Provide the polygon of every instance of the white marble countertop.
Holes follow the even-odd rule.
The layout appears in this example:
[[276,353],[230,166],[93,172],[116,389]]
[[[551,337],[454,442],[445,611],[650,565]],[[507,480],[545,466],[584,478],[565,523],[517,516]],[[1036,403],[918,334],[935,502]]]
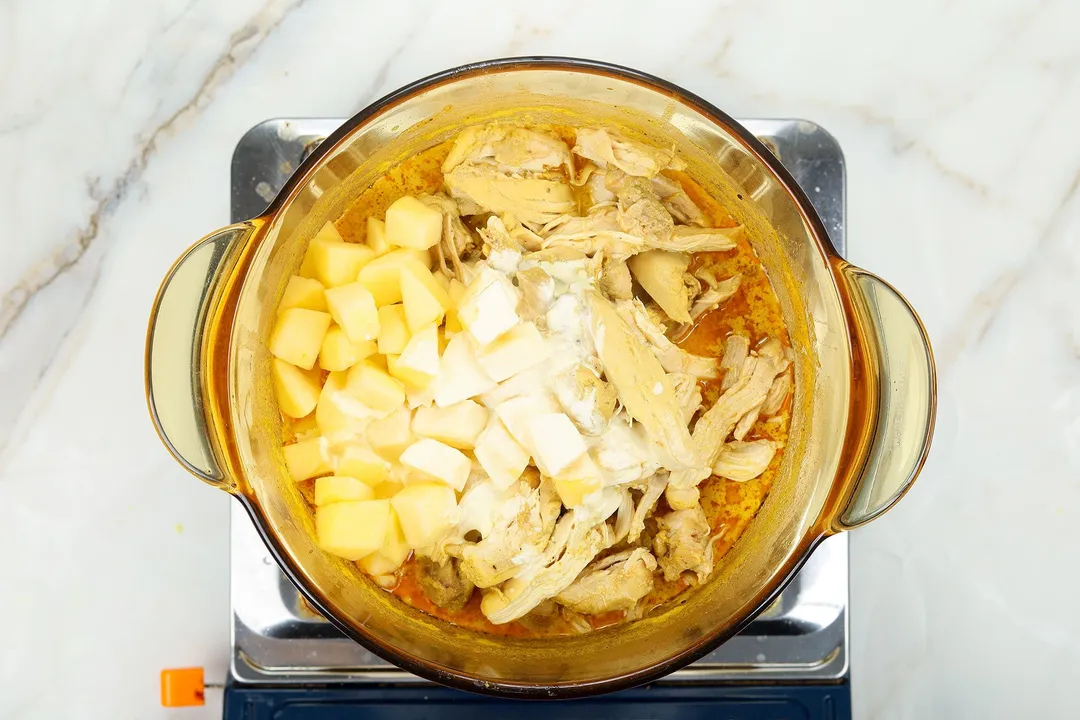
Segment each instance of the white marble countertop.
[[1080,586],[1073,551],[1080,538],[1080,48],[1080,5],[1074,2],[935,0],[854,5],[839,1],[739,3],[552,2],[544,4],[396,2],[366,8],[344,0],[167,0],[88,3],[12,0],[0,7],[0,205],[7,227],[0,241],[0,548],[6,566],[0,597],[0,717],[212,717],[220,711],[220,694],[204,709],[168,712],[157,708],[158,672],[163,667],[203,665],[211,679],[224,677],[228,650],[228,498],[186,475],[161,447],[146,416],[142,362],[146,318],[153,295],[169,264],[191,241],[228,221],[228,170],[232,149],[246,128],[273,116],[348,116],[382,94],[425,74],[468,61],[520,54],[578,55],[625,64],[668,78],[740,117],[809,117],[837,135],[848,161],[850,259],[897,284],[921,312],[937,348],[941,394],[938,436],[922,479],[894,512],[852,536],[852,672],[856,718],[1063,718],[1080,716]]

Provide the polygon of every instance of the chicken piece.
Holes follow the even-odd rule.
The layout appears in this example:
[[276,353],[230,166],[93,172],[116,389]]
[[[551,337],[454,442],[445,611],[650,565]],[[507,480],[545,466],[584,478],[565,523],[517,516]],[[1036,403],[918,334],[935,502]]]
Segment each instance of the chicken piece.
[[704,511],[699,504],[690,509],[675,510],[657,518],[657,532],[653,541],[653,548],[666,581],[674,581],[687,571],[694,571],[698,576],[699,581],[703,581],[712,570],[709,554],[711,528]]
[[[680,422],[681,410],[670,380],[656,356],[633,332],[611,303],[597,292],[587,294],[592,335],[608,381],[614,385],[620,401],[627,412],[643,426],[650,439],[657,446],[658,458],[666,468],[684,470],[688,476],[698,477],[703,468],[701,459],[691,440],[686,426]],[[704,467],[705,477],[710,471]]]
[[[611,544],[612,530],[605,522],[586,529],[581,523],[575,523],[572,535],[558,559],[534,573],[531,577],[523,578],[512,586],[514,590],[511,594],[494,588],[486,594],[480,608],[492,624],[504,624],[525,615],[546,599],[554,597],[570,586],[596,555]],[[577,514],[575,509],[566,514],[571,517]]]
[[[605,258],[602,264],[599,281],[599,290],[612,300],[632,300],[633,294],[631,271],[626,262]],[[632,260],[641,256],[633,256]]]
[[554,279],[540,267],[531,267],[524,270],[519,270],[515,277],[521,296],[517,311],[522,321],[533,321],[542,316],[549,310],[554,300],[555,286]]
[[630,301],[619,301],[616,305],[617,312],[632,329],[637,331],[656,356],[667,373],[689,373],[697,377],[706,379],[719,377],[719,362],[714,358],[694,355],[677,346],[666,337],[664,327],[654,324],[643,304],[637,299]]
[[[764,400],[777,372],[776,362],[771,356],[748,357],[741,368],[738,381],[718,398],[715,404],[698,419],[693,432],[693,440],[696,451],[711,467],[726,439],[743,416],[759,407]],[[697,486],[701,479],[694,472],[676,471],[671,474],[670,485],[678,490]]]
[[749,354],[749,341],[747,337],[741,335],[733,334],[726,338],[724,347],[723,356],[720,363],[720,372],[722,373],[721,392],[727,391],[738,381],[742,366]]
[[555,396],[566,415],[570,418],[581,433],[588,436],[598,436],[603,433],[614,413],[617,397],[614,386],[599,378],[595,372],[584,364],[578,363],[557,374],[551,383]]
[[771,387],[761,408],[761,415],[767,417],[775,415],[781,408],[791,390],[793,383],[793,372],[789,369],[775,378]]
[[736,441],[725,443],[713,465],[713,473],[720,477],[738,482],[745,482],[760,476],[770,464],[780,444],[764,439],[750,442]]
[[651,246],[661,247],[672,239],[675,231],[674,219],[661,202],[649,182],[641,178],[610,173],[607,182],[610,188],[615,190],[618,202],[616,216],[619,227],[623,232],[639,237]]
[[659,472],[649,479],[648,483],[634,511],[631,521],[627,539],[631,543],[636,542],[645,528],[645,520],[653,511],[660,497],[664,492],[668,482],[668,472]]
[[439,243],[435,247],[439,268],[449,277],[465,278],[461,262],[461,258],[474,258],[478,256],[481,244],[479,240],[460,219],[461,209],[453,199],[441,194],[418,196],[421,202],[440,211],[443,217],[443,232]]
[[731,434],[735,441],[743,441],[759,418],[761,409],[764,401],[754,407],[739,419],[732,431]]
[[561,180],[531,177],[516,177],[499,173],[493,166],[471,165],[466,163],[459,166],[450,173],[444,175],[444,181],[453,198],[470,203],[473,207],[462,206],[463,214],[478,214],[469,210],[480,210],[499,214],[511,213],[521,222],[542,225],[575,209],[576,205],[569,183]]
[[[784,351],[782,343],[777,338],[770,338],[763,342],[756,351],[761,358],[767,358],[774,363],[777,374],[785,371],[790,363]],[[762,402],[750,410],[738,421],[732,432],[732,436],[739,441],[743,440],[757,421],[764,405],[764,398]]]
[[539,554],[550,538],[561,508],[561,503],[550,482],[543,482],[533,491],[525,481],[518,481],[515,495],[500,505],[496,513],[491,532],[478,543],[467,546],[462,550],[460,570],[465,577],[478,587],[487,588],[499,584],[519,572],[523,563]]
[[656,558],[646,548],[635,548],[603,558],[590,564],[574,582],[554,598],[557,602],[577,612],[588,615],[616,611],[627,611],[634,607],[638,601],[649,593],[653,586],[653,572],[657,566]]
[[656,175],[651,181],[654,192],[658,195],[664,206],[676,221],[683,224],[703,227],[707,227],[709,223],[705,215],[689,196],[678,181],[662,175]]
[[659,149],[627,139],[617,132],[598,128],[579,128],[576,132],[576,142],[572,150],[573,154],[591,161],[603,170],[613,166],[630,175],[651,178],[664,169],[681,169],[685,166],[675,155],[674,147],[667,149]]
[[592,169],[587,173],[583,182],[586,193],[585,207],[589,210],[601,206],[614,204],[616,199],[615,195],[606,185],[606,173],[597,169],[590,163],[586,163]]
[[440,564],[420,555],[417,559],[417,578],[424,595],[434,604],[447,610],[459,610],[470,600],[475,586],[460,572],[457,560],[452,558]]
[[707,285],[707,289],[696,297],[690,310],[691,320],[696,321],[704,314],[712,310],[733,297],[740,287],[742,280],[742,275],[738,273],[724,280],[719,280],[712,272],[704,272],[699,270],[694,276]]
[[612,418],[595,448],[595,459],[600,468],[606,486],[613,486],[637,483],[654,475],[661,467],[652,455],[649,439],[640,425],[631,426],[625,413],[620,412]]
[[614,536],[612,541],[612,545],[618,544],[628,537],[631,527],[635,508],[633,498],[628,488],[623,488],[617,490],[621,499],[615,516],[614,529]]
[[652,250],[633,255],[626,263],[634,278],[671,320],[681,323],[691,323],[690,302],[698,293],[700,285],[696,279],[690,276],[694,282],[692,286],[684,281],[690,261],[690,256],[684,253],[673,253],[660,250]]
[[530,229],[522,224],[512,213],[506,213],[502,215],[502,220],[510,236],[525,250],[531,252],[541,249],[543,240],[540,236]]
[[491,166],[496,171],[504,174],[541,173],[564,167],[568,178],[573,175],[572,157],[567,145],[557,137],[537,131],[515,126],[490,124],[485,126],[475,126],[466,128],[459,133],[450,152],[442,165],[442,172],[447,175],[463,164]]
[[483,250],[489,265],[505,275],[513,274],[520,263],[523,249],[519,242],[510,235],[502,220],[497,215],[489,217],[486,226],[478,231],[484,242]]
[[685,424],[689,426],[690,422],[701,407],[703,400],[701,392],[698,386],[697,377],[690,373],[669,373],[669,377],[672,379],[673,387],[683,412],[682,417]]
[[738,242],[744,235],[743,227],[739,226],[732,228],[700,228],[689,226],[675,226],[672,235],[663,243],[658,243],[656,247],[672,251],[687,252],[726,251],[736,248]]

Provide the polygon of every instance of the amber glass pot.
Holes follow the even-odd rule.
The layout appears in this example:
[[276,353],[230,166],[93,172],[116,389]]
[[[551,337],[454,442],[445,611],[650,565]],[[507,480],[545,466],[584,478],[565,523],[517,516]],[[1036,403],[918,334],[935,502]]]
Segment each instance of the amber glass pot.
[[[935,409],[935,373],[928,338],[915,312],[889,284],[839,258],[811,204],[786,170],[748,131],[711,104],[667,82],[627,69],[582,60],[522,58],[481,63],[441,73],[402,88],[349,119],[302,164],[262,216],[218,230],[195,244],[171,268],[152,307],[146,354],[146,386],[151,416],[166,446],[190,472],[241,501],[284,571],[317,609],[356,642],[414,674],[467,690],[524,697],[574,697],[621,689],[658,678],[706,654],[741,629],[776,597],[823,538],[868,522],[892,507],[910,487],[924,462],[931,439]],[[609,125],[643,141],[676,147],[692,175],[745,226],[779,296],[796,356],[793,417],[789,441],[775,484],[758,515],[704,585],[680,604],[641,620],[580,636],[544,639],[497,638],[462,629],[413,610],[366,579],[356,567],[317,549],[311,515],[285,469],[281,447],[281,423],[271,385],[266,340],[288,277],[297,270],[309,240],[326,221],[338,218],[355,197],[398,161],[455,135],[463,126],[491,120]]]

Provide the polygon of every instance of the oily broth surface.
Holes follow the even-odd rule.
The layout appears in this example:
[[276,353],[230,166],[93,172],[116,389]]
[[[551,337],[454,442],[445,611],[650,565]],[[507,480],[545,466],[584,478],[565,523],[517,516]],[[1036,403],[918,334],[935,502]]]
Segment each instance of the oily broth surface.
[[[720,356],[726,336],[734,332],[748,336],[752,347],[772,336],[790,345],[778,301],[762,265],[745,240],[735,250],[722,253],[699,253],[690,267],[715,266],[721,278],[740,273],[744,276],[738,292],[731,300],[701,318],[692,332],[680,345],[696,355]],[[351,204],[335,225],[345,241],[362,242],[366,239],[366,223],[368,216],[383,217],[390,204],[404,195],[437,192],[442,184],[441,166],[453,143],[448,141],[414,155],[378,179]],[[718,564],[759,511],[772,485],[782,457],[782,448],[764,473],[752,481],[738,483],[713,477],[701,483],[701,502],[714,533],[722,535],[713,545]],[[556,613],[549,621],[527,619],[495,626],[481,613],[479,591],[461,610],[451,611],[434,605],[425,597],[417,579],[417,564],[411,557],[403,566],[399,583],[390,591],[406,603],[426,613],[467,628],[499,636],[532,637],[572,634],[576,631]],[[684,172],[668,172],[718,227],[730,227],[736,224],[731,215]],[[748,439],[765,438],[786,443],[789,424],[790,398],[782,411],[768,421],[757,423]],[[666,582],[658,573],[653,591],[643,600],[647,610],[661,606],[687,589],[686,581]],[[623,621],[624,612],[613,612],[585,618],[595,629]],[[719,393],[718,380],[702,384],[706,408],[712,405]],[[546,128],[573,145],[573,128]],[[313,479],[299,484],[305,497],[311,504]],[[291,421],[286,423],[284,440],[290,441],[294,433]],[[650,521],[646,531],[649,537],[656,526]],[[667,511],[662,498],[656,512]]]

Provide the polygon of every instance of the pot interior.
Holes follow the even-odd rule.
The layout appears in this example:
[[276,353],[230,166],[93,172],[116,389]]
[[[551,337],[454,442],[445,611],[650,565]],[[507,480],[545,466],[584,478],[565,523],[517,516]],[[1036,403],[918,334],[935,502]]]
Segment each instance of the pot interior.
[[[288,573],[329,617],[383,656],[421,674],[483,690],[568,685],[606,686],[644,680],[696,656],[765,607],[817,539],[819,517],[834,485],[846,426],[851,378],[848,332],[840,296],[829,263],[831,250],[817,240],[806,217],[783,183],[726,117],[715,116],[699,101],[614,71],[555,64],[508,65],[452,75],[403,92],[355,118],[321,148],[310,168],[293,180],[274,205],[242,281],[231,329],[228,371],[229,407],[222,412],[241,471],[240,490]],[[375,586],[356,566],[322,552],[315,544],[312,516],[285,469],[281,448],[282,428],[271,383],[266,341],[288,277],[297,270],[309,240],[326,221],[338,218],[355,197],[400,160],[455,135],[462,126],[490,121],[615,127],[631,137],[657,145],[675,144],[691,175],[743,225],[778,294],[795,353],[795,391],[789,440],[775,483],[756,519],[719,563],[707,583],[664,610],[639,621],[573,637],[521,640],[475,633],[422,614]]]

